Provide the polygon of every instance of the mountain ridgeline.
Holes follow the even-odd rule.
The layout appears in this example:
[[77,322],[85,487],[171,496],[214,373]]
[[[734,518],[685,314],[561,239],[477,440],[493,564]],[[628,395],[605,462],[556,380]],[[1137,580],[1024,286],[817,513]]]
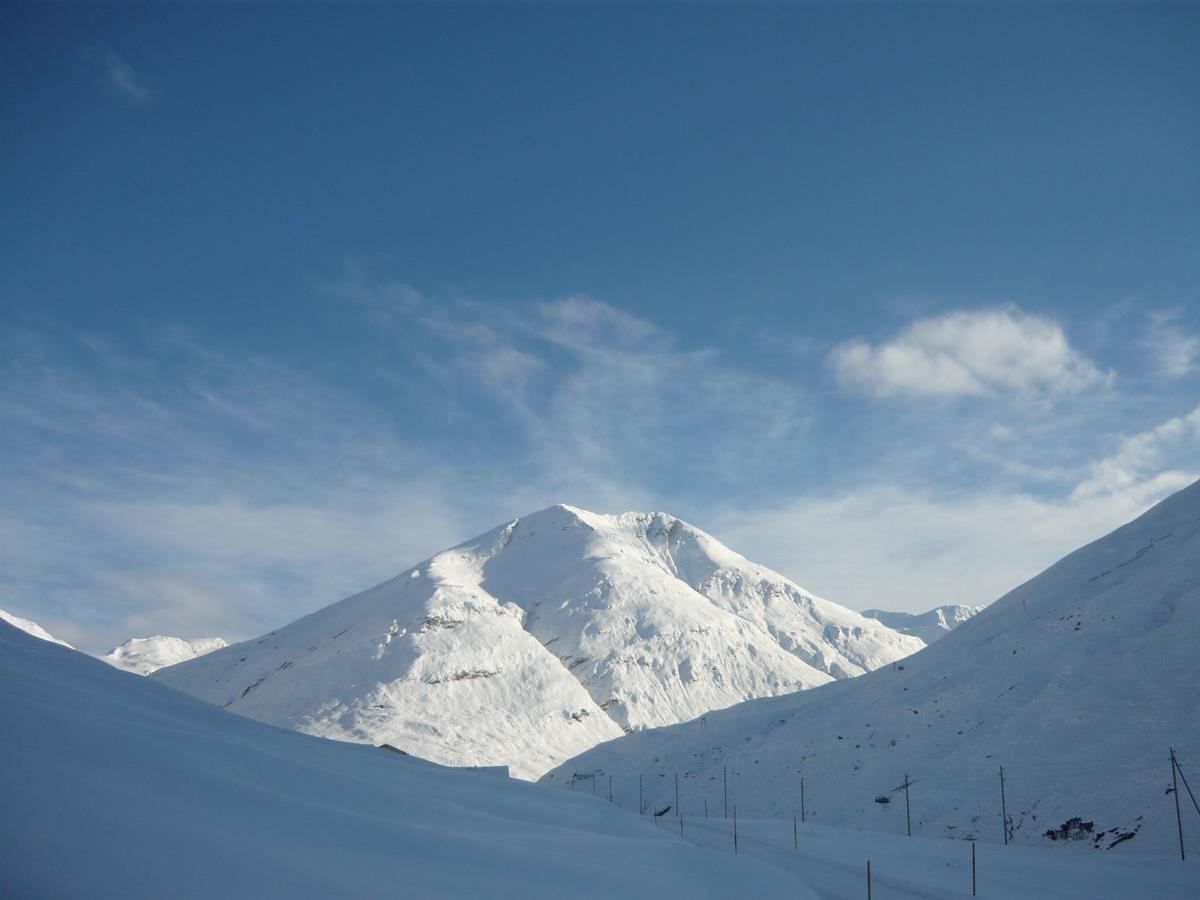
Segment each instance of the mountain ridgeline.
[[649,730],[595,748],[546,775],[547,782],[566,785],[580,772],[613,775],[615,795],[628,806],[643,781],[647,804],[671,804],[676,774],[684,813],[695,814],[704,802],[721,811],[725,796],[745,816],[786,817],[803,813],[812,822],[905,833],[910,819],[914,834],[1164,853],[1175,850],[1176,827],[1169,748],[1179,751],[1183,771],[1200,783],[1200,692],[1196,691],[1200,651],[1200,488],[1199,481],[1124,526],[1062,559],[911,658],[856,679],[789,696],[756,700],[708,715],[705,721]]
[[605,516],[561,505],[513,521],[436,556],[378,586],[325,608],[271,633],[159,671],[151,676],[246,716],[327,737],[394,746],[438,762],[461,765],[508,765],[517,776],[533,777],[598,743],[639,729],[682,722],[747,699],[785,694],[862,674],[920,650],[923,642],[805,591],[784,577],[745,559],[695,527],[663,513]]

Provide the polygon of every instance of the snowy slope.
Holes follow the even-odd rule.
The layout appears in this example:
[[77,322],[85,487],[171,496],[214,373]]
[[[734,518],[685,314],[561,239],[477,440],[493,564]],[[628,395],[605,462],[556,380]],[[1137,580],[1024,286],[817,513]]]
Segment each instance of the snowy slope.
[[523,898],[681,896],[814,897],[796,878],[751,860],[703,851],[604,802],[480,772],[452,770],[373,748],[320,740],[237,717],[147,679],[120,672],[91,657],[32,638],[0,622],[0,717],[7,739],[0,743],[4,803],[0,807],[0,844],[5,850],[0,895],[25,898],[120,897],[130,898],[517,897]]
[[398,746],[434,761],[456,764],[505,764],[522,777],[535,777],[563,760],[624,731],[683,721],[749,698],[777,695],[813,686],[903,657],[921,646],[919,641],[807,593],[787,580],[740,557],[697,529],[664,514],[599,515],[558,505],[512,522],[442,554],[383,584],[326,608],[268,635],[161,671],[153,677],[244,715],[328,737]]
[[118,668],[146,676],[161,668],[182,662],[228,646],[227,642],[220,638],[202,638],[190,640],[160,635],[155,635],[145,638],[131,638],[100,658]]
[[905,831],[904,776],[909,776],[914,834],[1002,837],[1000,766],[1005,766],[1007,803],[1015,840],[1047,844],[1044,832],[1076,816],[1095,824],[1079,846],[1111,846],[1122,834],[1137,833],[1116,852],[1170,852],[1176,839],[1167,751],[1173,745],[1200,789],[1200,494],[1199,482],[1161,503],[1138,519],[1068,557],[1005,596],[934,645],[892,667],[801,694],[748,702],[692,723],[637,734],[595,748],[545,776],[562,785],[576,772],[607,772],[626,797],[643,774],[650,803],[672,802],[674,773],[680,774],[683,806],[723,809],[723,767],[728,770],[730,800],[744,815],[774,817],[799,812],[802,777],[808,814],[816,823]]
[[0,608],[0,619],[35,637],[67,647],[71,647],[69,643],[56,638],[35,622],[14,615]]
[[862,611],[865,617],[875,619],[892,629],[921,639],[926,645],[934,643],[981,611],[983,607],[973,607],[958,605],[944,605],[920,614],[895,612],[873,609]]

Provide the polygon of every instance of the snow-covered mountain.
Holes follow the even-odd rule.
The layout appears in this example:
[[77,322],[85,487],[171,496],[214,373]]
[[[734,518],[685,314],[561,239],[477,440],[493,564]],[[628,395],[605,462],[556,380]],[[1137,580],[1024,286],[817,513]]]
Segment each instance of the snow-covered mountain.
[[117,668],[143,675],[148,675],[155,671],[226,647],[228,643],[222,638],[202,638],[190,640],[160,635],[154,635],[146,638],[131,638],[100,658]]
[[14,615],[0,608],[0,619],[35,637],[74,649],[70,644],[55,637],[35,622]]
[[535,777],[570,756],[630,730],[684,721],[746,699],[788,693],[861,673],[919,650],[922,642],[806,592],[778,574],[750,562],[696,528],[665,514],[599,515],[563,505],[516,520],[434,557],[388,582],[311,614],[275,632],[154,673],[155,678],[247,716],[327,737],[397,746],[435,761],[454,764],[505,764],[522,777]]
[[6,732],[0,748],[4,803],[0,804],[0,846],[5,849],[0,894],[6,897],[237,898],[285,897],[424,898],[462,897],[593,898],[682,895],[690,897],[815,897],[798,879],[764,863],[698,849],[666,830],[587,796],[558,792],[484,772],[456,771],[374,748],[320,740],[237,717],[145,678],[131,678],[84,654],[40,641],[0,622],[0,719]]
[[979,613],[983,607],[955,605],[944,605],[923,613],[917,614],[871,609],[862,612],[865,617],[876,619],[894,630],[919,638],[927,645],[938,641],[952,630]]
[[1199,481],[1123,527],[1074,553],[1000,599],[929,648],[901,662],[856,679],[785,697],[755,700],[683,725],[642,732],[596,747],[545,776],[547,781],[565,785],[577,771],[611,774],[623,797],[635,792],[639,773],[646,783],[647,803],[673,803],[673,774],[679,774],[683,807],[723,810],[723,779],[728,773],[729,799],[743,816],[788,816],[801,812],[801,793],[811,821],[905,833],[905,775],[915,782],[909,790],[913,834],[1003,838],[1000,767],[1004,767],[1009,828],[1015,841],[1050,843],[1045,834],[1077,818],[1078,845],[1171,853],[1177,836],[1167,749],[1174,746],[1194,788],[1200,783],[1200,490]]

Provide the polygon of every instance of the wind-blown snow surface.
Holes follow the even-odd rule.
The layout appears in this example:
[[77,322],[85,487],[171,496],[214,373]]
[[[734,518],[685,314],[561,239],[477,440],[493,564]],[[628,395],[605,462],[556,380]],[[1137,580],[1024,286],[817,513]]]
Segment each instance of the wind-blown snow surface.
[[161,668],[183,662],[228,646],[223,638],[202,638],[190,640],[160,635],[154,635],[146,638],[131,638],[100,658],[117,668],[143,675],[148,675]]
[[14,615],[0,608],[0,619],[29,634],[40,639],[71,648],[70,644],[53,636],[37,623]]
[[921,648],[921,642],[808,593],[781,576],[744,559],[699,530],[664,514],[599,515],[558,505],[513,522],[436,556],[406,573],[261,637],[155,673],[155,678],[247,716],[326,737],[396,746],[435,761],[454,764],[505,764],[521,777],[535,777],[568,757],[629,730],[683,721],[746,699],[788,693],[877,667]]
[[648,802],[673,802],[673,773],[679,773],[684,809],[722,809],[723,766],[728,768],[730,802],[745,816],[789,816],[800,810],[803,777],[807,816],[816,823],[904,832],[904,792],[896,790],[910,774],[913,833],[929,835],[1002,837],[1000,766],[1005,766],[1008,811],[1015,840],[1048,845],[1043,833],[1076,816],[1095,825],[1074,845],[1170,853],[1176,841],[1168,748],[1173,745],[1200,788],[1200,481],[1099,541],[1080,549],[1003,598],[926,650],[887,669],[797,695],[747,702],[692,723],[640,733],[595,748],[546,775],[547,781],[564,785],[575,771],[611,773],[622,796],[635,795],[639,772],[646,778]]
[[944,605],[919,614],[872,609],[862,611],[865,617],[875,619],[898,632],[914,636],[922,640],[926,645],[934,643],[981,611],[983,607],[973,607],[958,605]]
[[755,861],[701,850],[606,803],[480,772],[450,770],[378,749],[320,740],[247,720],[79,653],[41,641],[0,623],[0,719],[6,732],[0,750],[4,802],[0,808],[0,845],[4,848],[0,895],[15,897],[239,898],[282,897],[515,897],[528,898],[669,896],[813,897],[795,878]]

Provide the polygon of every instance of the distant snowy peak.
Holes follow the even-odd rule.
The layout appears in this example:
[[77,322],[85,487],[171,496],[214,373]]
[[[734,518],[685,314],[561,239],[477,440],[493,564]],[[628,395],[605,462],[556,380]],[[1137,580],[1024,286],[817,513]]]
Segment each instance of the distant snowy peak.
[[228,646],[227,642],[221,638],[203,638],[188,640],[169,636],[156,635],[145,638],[131,638],[100,658],[118,668],[143,675],[148,675],[162,668],[192,659]]
[[862,612],[865,617],[875,619],[898,632],[919,638],[928,645],[934,643],[959,626],[982,611],[983,607],[974,607],[958,605],[944,605],[919,614],[872,609]]
[[72,645],[53,636],[38,624],[33,621],[18,617],[0,608],[0,620],[4,620],[25,632],[36,637],[73,649]]
[[749,698],[781,695],[862,673],[921,649],[921,641],[810,594],[781,575],[750,562],[699,530],[665,513],[604,515],[560,505],[517,519],[435,556],[404,574],[257,639],[163,670],[154,677],[242,714],[322,736],[396,746],[438,762],[475,765],[506,764],[519,776],[533,777],[572,755],[628,731],[686,721]]

